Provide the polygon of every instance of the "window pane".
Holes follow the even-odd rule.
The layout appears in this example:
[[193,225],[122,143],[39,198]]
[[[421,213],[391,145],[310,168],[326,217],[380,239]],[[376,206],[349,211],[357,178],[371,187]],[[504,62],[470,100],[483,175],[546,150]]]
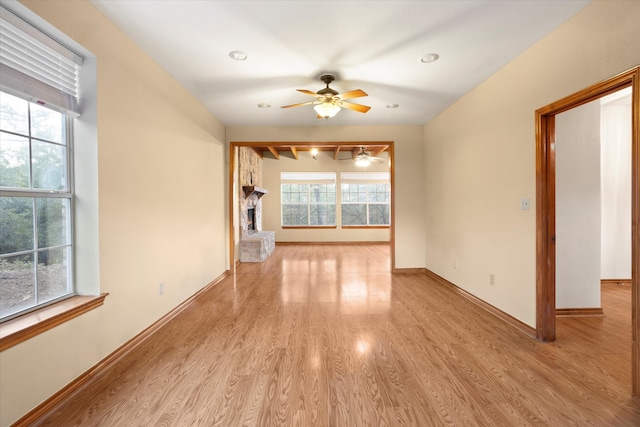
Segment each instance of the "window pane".
[[0,316],[3,317],[28,308],[33,306],[36,302],[35,295],[35,274],[34,269],[33,254],[29,254],[4,258],[0,258]]
[[0,129],[24,135],[28,135],[29,126],[28,117],[28,103],[27,101],[6,93],[0,91]]
[[350,193],[351,189],[349,184],[341,184],[341,200],[342,202],[346,202],[349,201]]
[[69,247],[65,247],[38,252],[38,302],[42,303],[71,293],[69,275],[70,268],[69,263]]
[[307,205],[282,205],[283,216],[282,221],[284,226],[293,226],[308,225]]
[[310,196],[311,203],[335,203],[335,184],[320,184],[316,185],[312,185],[311,188],[311,198]]
[[69,220],[69,205],[70,201],[67,199],[57,199],[52,198],[48,199],[36,199],[36,204],[38,223],[38,247],[42,248],[65,245],[70,243],[68,226]]
[[341,206],[342,212],[342,225],[367,225],[366,216],[366,204],[344,204]]
[[5,133],[0,131],[0,187],[6,187],[29,188],[29,143],[27,138]]
[[61,146],[33,140],[32,144],[33,188],[55,190],[64,190],[66,187],[66,148]]
[[62,144],[66,144],[65,123],[65,116],[60,113],[33,103],[31,105],[31,135],[33,137]]
[[388,185],[384,184],[373,184],[369,186],[369,202],[388,202],[390,197],[389,198],[390,191]]
[[320,185],[310,185],[310,199],[311,203],[315,203],[320,202],[320,195],[321,191],[320,189]]
[[33,199],[24,197],[0,197],[0,237],[0,254],[4,254],[34,249],[33,228]]
[[298,201],[301,203],[305,203],[305,204],[309,202],[309,185],[297,185],[298,188],[299,186]]
[[310,205],[310,225],[316,225],[320,226],[327,225],[336,225],[335,212],[335,204],[327,204],[325,205]]
[[369,204],[369,225],[389,225],[389,204]]
[[290,203],[291,201],[291,190],[289,185],[287,184],[282,184],[281,189],[281,203]]

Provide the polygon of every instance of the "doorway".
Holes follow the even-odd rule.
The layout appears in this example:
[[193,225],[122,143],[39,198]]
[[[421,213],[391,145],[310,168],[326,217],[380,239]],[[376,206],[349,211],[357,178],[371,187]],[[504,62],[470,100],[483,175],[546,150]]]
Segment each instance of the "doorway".
[[294,150],[297,157],[297,151],[310,151],[312,147],[323,149],[335,149],[334,160],[337,159],[338,151],[356,151],[364,146],[386,147],[388,153],[389,165],[390,202],[389,214],[390,218],[389,233],[389,240],[391,264],[391,272],[395,272],[395,206],[394,161],[394,141],[350,141],[347,142],[230,142],[229,149],[229,174],[228,178],[229,202],[229,257],[231,270],[235,273],[237,247],[239,243],[237,230],[238,218],[237,212],[238,200],[238,151],[238,147],[247,147],[255,149],[259,147],[267,147],[271,153],[277,153],[281,149]]
[[632,152],[631,156],[632,180],[632,229],[631,233],[632,249],[632,325],[632,393],[636,396],[640,395],[640,317],[637,312],[640,307],[640,148],[640,66],[630,70],[553,103],[536,111],[536,195],[537,199],[536,226],[536,332],[537,338],[546,341],[555,341],[556,291],[556,249],[555,245],[556,229],[556,201],[555,123],[556,115],[628,87],[632,87],[632,123],[631,138]]

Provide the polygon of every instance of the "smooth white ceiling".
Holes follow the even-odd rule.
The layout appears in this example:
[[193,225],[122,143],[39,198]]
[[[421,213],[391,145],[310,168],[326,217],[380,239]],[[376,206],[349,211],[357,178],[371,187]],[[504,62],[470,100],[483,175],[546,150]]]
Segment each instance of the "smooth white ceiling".
[[[423,125],[588,4],[587,0],[413,1],[254,1],[92,0],[93,4],[185,87],[227,126],[271,125],[276,126]],[[285,110],[279,106],[313,100],[310,96],[299,93],[295,89],[307,89],[315,92],[324,87],[318,76],[328,72],[338,75],[331,87],[341,92],[362,88],[369,96],[352,100],[373,107],[365,114],[343,109],[337,116],[329,120],[317,119],[311,105]],[[245,62],[232,61],[227,54],[235,49],[249,54]],[[432,52],[440,54],[440,60],[430,64],[421,63],[418,58]],[[269,103],[272,108],[260,109],[258,103]],[[396,109],[385,108],[390,103],[400,104]]]

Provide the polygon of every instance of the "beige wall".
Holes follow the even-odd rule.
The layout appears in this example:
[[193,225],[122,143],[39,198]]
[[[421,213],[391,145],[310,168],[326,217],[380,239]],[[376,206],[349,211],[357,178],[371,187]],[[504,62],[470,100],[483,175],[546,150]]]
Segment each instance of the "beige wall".
[[422,212],[424,208],[424,192],[423,160],[424,154],[422,126],[377,126],[355,127],[319,127],[228,127],[226,134],[227,142],[272,141],[284,142],[289,141],[315,142],[348,141],[394,141],[395,165],[395,246],[396,268],[424,268],[425,252],[424,241],[414,238],[425,234],[424,223]]
[[[536,109],[639,64],[638,23],[640,19],[640,1],[595,1],[472,91],[424,127],[425,146],[427,227],[426,238],[426,264],[428,268],[473,294],[530,325],[535,327],[535,235],[535,133],[534,113]],[[531,210],[520,210],[520,198],[531,198]],[[489,274],[495,274],[495,285],[489,285]]]
[[[330,229],[281,229],[281,207],[280,180],[281,172],[303,172],[308,171],[335,172],[338,180],[340,176],[340,172],[353,171],[380,171],[389,172],[389,166],[388,161],[383,163],[374,163],[365,169],[357,167],[352,160],[333,160],[333,151],[322,151],[318,153],[317,160],[313,159],[308,151],[299,152],[299,159],[297,160],[291,156],[281,155],[279,160],[267,158],[263,159],[263,186],[269,190],[269,194],[262,198],[263,216],[263,230],[276,231],[276,242],[319,242],[327,241],[331,242],[358,241],[389,241],[390,234],[388,229],[342,229],[340,225],[340,209],[337,209],[337,227]],[[337,184],[338,200],[340,200],[339,180]],[[388,158],[386,153],[382,153],[381,157]]]
[[[28,7],[96,55],[98,95],[97,115],[98,129],[100,276],[100,292],[110,293],[103,306],[0,353],[0,425],[6,426],[22,416],[224,272],[227,242],[217,237],[225,234],[225,187],[224,126],[116,28],[87,1],[24,1]],[[158,288],[161,281],[166,288],[161,296]]]

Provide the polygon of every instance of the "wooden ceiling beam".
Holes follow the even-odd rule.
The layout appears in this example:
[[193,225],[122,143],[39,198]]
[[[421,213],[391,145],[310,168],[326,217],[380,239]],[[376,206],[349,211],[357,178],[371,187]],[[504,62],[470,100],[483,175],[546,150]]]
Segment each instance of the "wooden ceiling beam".
[[250,147],[260,158],[261,159],[265,158],[264,157],[262,150],[258,147],[253,146],[251,147]]
[[357,156],[360,151],[360,147],[353,147],[352,152],[352,159],[355,160]]
[[268,149],[278,161],[280,157],[280,156],[278,151],[277,151],[275,147],[271,146],[267,146]]
[[374,147],[371,151],[371,153],[372,157],[376,157],[380,155],[380,154],[388,149],[388,146],[381,146],[377,147]]
[[290,150],[295,159],[298,160],[298,151],[296,147],[292,146],[291,145]]
[[341,146],[336,146],[334,150],[334,152],[333,159],[336,160],[338,159],[338,154],[341,148]]

